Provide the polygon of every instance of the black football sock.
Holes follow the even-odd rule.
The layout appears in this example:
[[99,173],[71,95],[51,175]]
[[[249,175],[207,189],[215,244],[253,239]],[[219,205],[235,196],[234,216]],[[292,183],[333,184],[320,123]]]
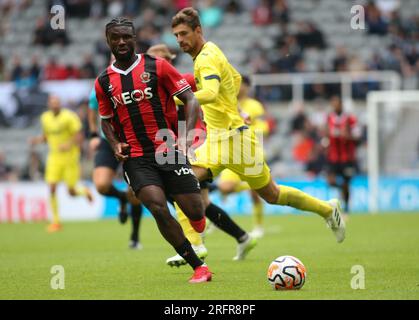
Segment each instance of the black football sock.
[[349,213],[349,198],[350,200],[349,186],[345,185],[342,188],[342,193],[344,205],[344,209],[345,213]]
[[224,210],[217,206],[212,203],[206,208],[205,213],[206,217],[218,227],[222,230],[236,239],[240,243],[247,239],[247,233],[236,224],[228,215]]
[[178,254],[181,255],[194,270],[198,267],[204,264],[204,262],[200,260],[192,248],[190,241],[186,239],[185,238],[185,242],[180,246],[176,248],[175,249]]
[[126,202],[127,200],[126,192],[120,191],[117,189],[112,185],[111,185],[108,191],[109,192],[106,192],[105,196],[115,197],[116,198],[120,201],[122,202]]
[[139,242],[139,231],[142,214],[143,208],[142,210],[142,205],[131,205],[131,211],[132,227],[131,240],[137,242]]

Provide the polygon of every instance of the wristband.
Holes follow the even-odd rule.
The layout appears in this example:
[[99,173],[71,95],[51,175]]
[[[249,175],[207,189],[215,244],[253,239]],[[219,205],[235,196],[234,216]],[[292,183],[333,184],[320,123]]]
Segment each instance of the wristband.
[[89,136],[90,140],[92,138],[98,137],[99,136],[97,132],[90,132]]

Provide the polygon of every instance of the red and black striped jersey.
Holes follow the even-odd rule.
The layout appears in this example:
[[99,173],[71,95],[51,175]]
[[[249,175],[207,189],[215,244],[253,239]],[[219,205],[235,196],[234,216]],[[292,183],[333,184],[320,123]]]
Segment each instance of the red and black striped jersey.
[[[176,114],[176,107],[173,97],[191,88],[189,84],[177,70],[165,60],[145,54],[137,55],[137,59],[127,70],[121,70],[112,65],[99,75],[95,82],[96,95],[99,105],[99,113],[102,119],[110,119],[121,141],[128,143],[130,147],[130,157],[137,157],[147,154],[152,154],[159,150],[164,151],[160,146],[165,143],[162,139],[155,139],[160,129],[174,130],[177,126],[172,120]],[[172,137],[176,137],[175,130]]]
[[327,158],[329,162],[336,163],[343,163],[355,161],[356,157],[356,141],[354,140],[355,130],[357,126],[357,118],[353,115],[347,113],[337,114],[333,112],[328,114],[327,119],[327,132],[329,139],[329,146],[327,152]]

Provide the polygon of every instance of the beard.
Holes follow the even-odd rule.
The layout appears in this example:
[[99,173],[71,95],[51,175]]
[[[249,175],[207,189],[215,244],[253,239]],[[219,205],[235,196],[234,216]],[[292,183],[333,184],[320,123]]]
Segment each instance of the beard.
[[129,61],[132,57],[134,54],[134,48],[129,48],[129,49],[126,53],[120,54],[116,49],[113,51],[112,52],[116,59],[116,60],[123,61]]

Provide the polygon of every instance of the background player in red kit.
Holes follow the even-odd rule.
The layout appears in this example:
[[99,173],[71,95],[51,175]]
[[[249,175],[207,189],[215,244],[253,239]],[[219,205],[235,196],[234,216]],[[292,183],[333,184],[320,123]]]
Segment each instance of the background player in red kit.
[[[164,130],[167,132],[174,128],[170,115],[177,112],[173,97],[178,97],[187,106],[186,125],[187,132],[193,129],[199,116],[199,105],[192,92],[189,84],[168,61],[145,54],[135,55],[135,30],[132,22],[124,18],[117,18],[106,24],[106,36],[108,45],[116,59],[95,81],[96,94],[98,98],[102,129],[113,149],[118,160],[123,161],[125,177],[137,196],[153,215],[163,236],[188,263],[195,271],[190,283],[211,281],[211,273],[206,265],[196,255],[189,242],[185,237],[179,224],[171,215],[167,206],[166,193],[171,195],[186,214],[197,232],[202,232],[205,227],[204,209],[198,182],[185,155],[161,139],[156,139],[156,135]],[[160,159],[166,159],[166,163],[161,163]],[[187,147],[193,141],[187,141]]]
[[344,203],[344,210],[346,214],[349,213],[350,185],[350,181],[357,169],[356,152],[357,142],[360,136],[360,131],[357,122],[356,116],[343,111],[342,102],[340,96],[332,96],[330,101],[333,111],[327,115],[327,123],[326,134],[328,139],[327,156],[327,178],[329,185],[340,188],[342,198]]

